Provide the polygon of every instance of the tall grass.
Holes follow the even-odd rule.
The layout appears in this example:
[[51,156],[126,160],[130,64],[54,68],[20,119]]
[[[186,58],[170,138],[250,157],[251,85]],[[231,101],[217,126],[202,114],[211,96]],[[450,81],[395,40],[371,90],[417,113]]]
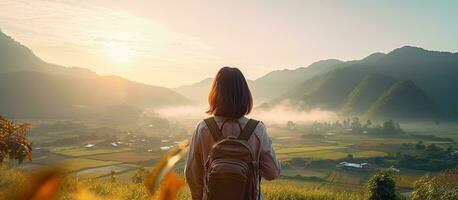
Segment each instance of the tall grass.
[[[83,192],[79,189],[83,188],[92,194],[102,199],[112,199],[116,200],[133,199],[145,200],[148,199],[148,193],[143,185],[127,182],[111,182],[107,180],[91,179],[82,180],[75,177],[69,176],[64,179],[57,195],[57,199],[67,200],[76,199]],[[319,188],[295,181],[280,180],[272,182],[263,182],[262,189],[264,199],[269,200],[358,200],[363,199],[363,195],[359,192],[334,190],[330,188],[323,187]],[[17,194],[23,192],[28,185],[32,175],[30,173],[12,169],[0,169],[0,199],[15,199]],[[188,187],[181,190],[178,199],[183,200],[190,199],[190,195]]]

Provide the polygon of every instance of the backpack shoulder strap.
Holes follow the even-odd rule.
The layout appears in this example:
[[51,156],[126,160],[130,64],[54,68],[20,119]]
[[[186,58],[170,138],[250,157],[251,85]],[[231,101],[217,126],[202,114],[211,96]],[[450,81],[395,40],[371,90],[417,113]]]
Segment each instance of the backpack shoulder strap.
[[257,126],[259,122],[259,121],[253,119],[249,119],[238,138],[239,140],[243,140],[248,141],[248,140],[251,136]]
[[204,120],[204,121],[209,129],[214,141],[217,142],[223,138],[223,136],[220,129],[217,124],[214,118],[215,117],[210,117]]

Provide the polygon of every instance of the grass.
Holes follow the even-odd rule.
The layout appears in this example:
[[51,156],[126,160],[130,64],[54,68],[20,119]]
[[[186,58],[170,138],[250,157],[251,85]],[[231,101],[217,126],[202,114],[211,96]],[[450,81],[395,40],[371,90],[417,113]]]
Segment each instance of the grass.
[[327,179],[330,182],[336,184],[352,185],[357,186],[362,185],[362,183],[365,183],[367,178],[368,178],[368,174],[361,172],[363,173],[348,171],[335,170],[330,173],[330,174]]
[[146,161],[155,159],[159,159],[161,157],[159,154],[155,153],[142,153],[130,151],[126,151],[128,152],[119,152],[106,154],[96,155],[87,156],[86,158],[90,158],[100,160],[115,161],[132,163]]
[[313,176],[322,178],[326,177],[329,171],[329,169],[315,168],[312,169],[308,168],[306,169],[282,169],[282,170],[281,174],[287,176],[294,176],[299,175],[307,177],[311,177]]
[[103,161],[90,159],[82,158],[76,158],[72,159],[68,159],[60,162],[65,168],[66,170],[70,172],[79,171],[83,169],[94,168],[98,167],[107,166],[111,165],[120,164],[120,162],[112,161]]
[[82,170],[76,173],[77,176],[83,178],[95,178],[103,176],[107,176],[110,175],[111,171],[115,171],[117,174],[120,173],[126,172],[130,170],[138,168],[138,166],[130,164],[120,164],[116,165],[111,165],[102,167],[86,169],[87,170]]
[[123,147],[117,148],[96,148],[98,147],[87,149],[89,148],[86,148],[70,146],[71,147],[58,147],[50,148],[49,151],[60,154],[68,156],[76,157],[93,155],[102,154],[112,153],[119,152],[123,152],[133,150],[129,148],[121,148]]
[[[293,181],[280,180],[280,181],[267,182],[263,181],[262,188],[264,199],[269,200],[359,200],[364,198],[362,191],[347,191],[330,189],[323,187],[318,187],[311,184]],[[58,199],[74,199],[76,193],[81,195],[81,191],[87,191],[104,199],[135,199],[144,200],[148,199],[146,190],[142,184],[136,184],[128,182],[112,182],[104,180],[95,179],[81,180],[74,177],[67,177],[64,181],[58,194]],[[14,199],[16,194],[21,194],[29,183],[32,175],[16,170],[11,170],[0,169],[0,199]],[[190,199],[189,189],[185,188],[180,191],[179,200],[185,200]]]
[[344,148],[345,147],[335,146],[303,146],[301,147],[282,148],[280,148],[275,152],[278,154],[283,154],[300,153],[314,151],[328,150],[332,150]]
[[284,160],[288,160],[294,157],[312,158],[323,159],[330,159],[335,160],[347,157],[348,153],[339,152],[339,151],[326,150],[324,151],[316,151],[306,152],[294,153],[282,154],[278,153],[277,156],[279,159]]
[[270,200],[359,200],[364,199],[364,195],[360,192],[341,191],[327,188],[323,187],[318,187],[310,185],[306,183],[301,183],[293,181],[276,181],[269,183],[263,183],[262,188],[262,192],[265,199]]
[[[334,150],[312,151],[307,152],[289,153],[277,153],[278,158],[284,160],[288,160],[294,157],[310,158],[319,159],[327,159],[336,160],[345,158],[348,156],[349,152],[344,152],[340,150],[344,150],[346,149],[342,149],[338,150],[336,149]],[[356,158],[364,158],[376,156],[383,156],[387,154],[385,152],[377,151],[355,151],[350,153]]]

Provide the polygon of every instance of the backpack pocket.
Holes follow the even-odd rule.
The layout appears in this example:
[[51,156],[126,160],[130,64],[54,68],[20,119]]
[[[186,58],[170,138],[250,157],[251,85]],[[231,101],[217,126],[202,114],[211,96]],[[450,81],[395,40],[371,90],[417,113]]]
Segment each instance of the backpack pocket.
[[230,200],[245,199],[247,198],[248,182],[249,171],[249,167],[246,163],[239,160],[217,159],[212,162],[210,166],[210,170],[207,176],[207,194],[208,200]]

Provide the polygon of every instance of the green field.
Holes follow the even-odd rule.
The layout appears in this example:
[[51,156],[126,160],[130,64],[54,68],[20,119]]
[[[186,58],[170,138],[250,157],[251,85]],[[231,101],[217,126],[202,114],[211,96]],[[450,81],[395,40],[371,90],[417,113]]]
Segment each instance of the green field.
[[73,158],[75,159],[70,159],[62,161],[57,164],[63,166],[65,170],[71,172],[75,172],[84,169],[100,167],[118,164],[121,162],[113,161],[103,161],[91,159],[81,158]]
[[131,151],[123,151],[125,152],[121,152],[107,153],[94,155],[86,156],[84,157],[93,159],[111,161],[115,161],[131,163],[146,161],[148,161],[158,159],[161,157],[158,153],[150,153]]
[[91,148],[77,147],[72,146],[68,147],[60,147],[50,148],[49,151],[67,156],[77,157],[84,156],[112,153],[119,152],[123,152],[132,150],[133,149],[124,147],[114,148],[101,148],[95,147]]

